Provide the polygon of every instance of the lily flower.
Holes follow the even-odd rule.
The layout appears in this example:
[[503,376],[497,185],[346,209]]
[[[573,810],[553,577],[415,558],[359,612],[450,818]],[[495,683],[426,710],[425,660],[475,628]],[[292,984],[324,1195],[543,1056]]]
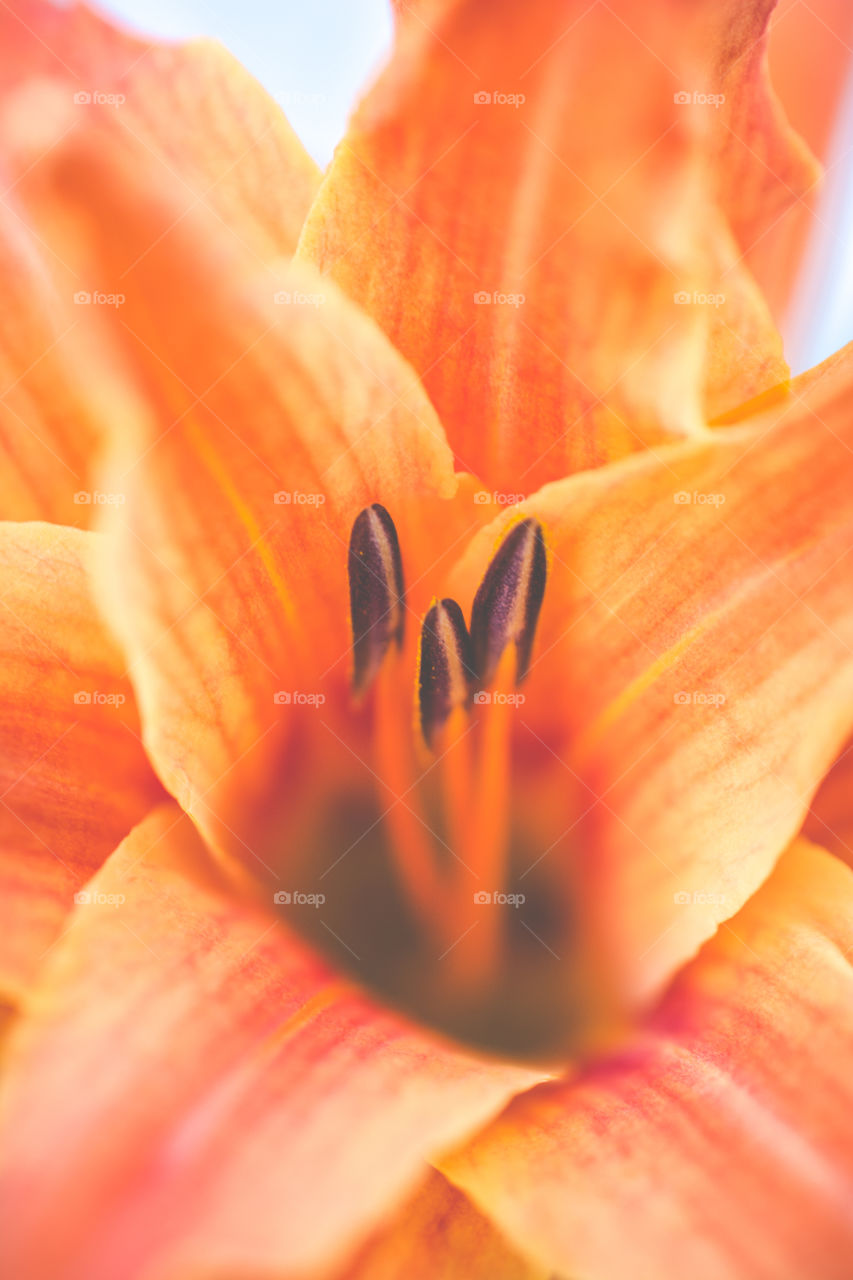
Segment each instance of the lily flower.
[[[0,220],[6,295],[0,337],[0,679],[4,693],[0,969],[6,1018],[0,1109],[0,1259],[14,1280],[355,1280],[699,1277],[703,1280],[848,1280],[853,1268],[853,867],[849,778],[853,729],[853,347],[792,379],[775,325],[814,206],[817,161],[788,119],[768,73],[769,0],[575,4],[535,0],[399,0],[394,51],[322,176],[268,95],[215,44],[157,45],[117,29],[85,7],[26,0],[0,12],[0,162],[8,179]],[[785,5],[774,34],[785,104],[818,150],[827,138],[851,33],[846,5]],[[829,33],[824,60],[804,68],[803,29]]]

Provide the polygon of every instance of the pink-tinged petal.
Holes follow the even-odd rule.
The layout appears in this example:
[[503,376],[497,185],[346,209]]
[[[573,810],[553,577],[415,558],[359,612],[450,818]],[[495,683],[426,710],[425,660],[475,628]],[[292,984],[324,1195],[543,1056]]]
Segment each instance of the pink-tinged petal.
[[26,986],[60,930],[74,896],[121,839],[163,795],[140,743],[137,713],[122,657],[106,634],[92,600],[90,583],[95,535],[47,524],[0,524],[0,695],[3,707],[0,756],[0,994],[17,995]]
[[695,432],[707,413],[714,416],[785,377],[781,346],[764,301],[743,264],[743,235],[756,238],[815,177],[809,152],[786,125],[765,81],[763,35],[772,2],[710,3],[516,4],[510,0],[436,0],[401,4],[395,57],[356,113],[307,220],[298,254],[320,265],[375,318],[418,370],[448,432],[460,465],[508,492],[529,491],[548,480]]
[[721,126],[714,134],[719,148],[720,204],[741,251],[747,254],[756,238],[773,227],[785,210],[795,204],[801,192],[810,190],[818,174],[818,166],[807,146],[788,121],[783,106],[770,83],[767,52],[769,19],[775,7],[775,0],[757,0],[745,6],[737,0],[729,0],[716,7],[721,41],[715,52],[719,62],[720,87],[725,96]]
[[845,743],[814,798],[803,828],[804,835],[826,848],[853,868],[853,739]]
[[348,1265],[323,1280],[437,1280],[539,1280],[549,1280],[550,1273],[515,1253],[489,1219],[482,1215],[464,1195],[437,1172],[431,1171],[425,1182],[389,1223],[368,1243]]
[[629,1049],[570,1081],[541,1086],[513,1102],[495,1124],[442,1166],[524,1251],[561,1274],[590,1276],[598,1280],[659,1280],[663,1276],[690,1276],[692,1280],[848,1280],[853,1262],[853,1108],[851,1104],[851,1054],[853,1050],[853,874],[829,854],[802,842],[786,853],[770,880],[679,977],[645,1032]]
[[238,901],[232,886],[220,884],[190,823],[174,806],[165,806],[135,830],[89,885],[90,902],[79,905],[10,1048],[0,1134],[5,1225],[1,1247],[5,1273],[22,1280],[133,1280],[141,1276],[296,1270],[323,1265],[359,1245],[419,1182],[425,1160],[456,1145],[543,1074],[474,1058],[450,1048],[378,1006],[293,939],[268,911]]
[[[145,152],[152,165],[152,181],[178,180],[192,199],[208,208],[237,241],[264,259],[291,253],[319,180],[319,173],[273,99],[223,47],[210,39],[171,44],[138,36],[113,24],[83,4],[58,5],[45,0],[24,0],[0,10],[0,87],[6,95],[26,90],[33,82],[46,79],[56,84],[72,107],[71,127],[86,127],[89,117],[101,107],[111,112],[118,128]],[[91,290],[102,285],[96,280],[78,287]]]
[[[781,403],[743,424],[711,432],[704,441],[555,483],[520,505],[520,513],[540,519],[551,551],[551,565],[523,707],[514,721],[519,803],[528,794],[529,860],[577,893],[582,919],[598,916],[601,939],[628,1000],[647,998],[755,891],[801,825],[812,796],[853,726],[853,351],[852,347],[794,384]],[[451,594],[467,607],[503,529],[516,515],[506,515],[477,537],[449,585]]]

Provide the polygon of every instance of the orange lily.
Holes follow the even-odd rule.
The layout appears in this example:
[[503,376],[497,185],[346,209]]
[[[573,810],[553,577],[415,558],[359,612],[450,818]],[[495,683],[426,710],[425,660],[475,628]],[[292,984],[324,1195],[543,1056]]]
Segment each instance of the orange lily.
[[[790,380],[772,315],[784,299],[817,168],[769,85],[766,30],[772,3],[517,4],[501,0],[405,0],[394,52],[322,179],[267,95],[216,46],[156,46],[118,31],[87,9],[30,0],[0,17],[0,136],[9,183],[0,228],[11,301],[0,337],[6,389],[0,404],[0,633],[4,695],[1,979],[9,1018],[0,1119],[3,1266],[17,1280],[478,1278],[699,1276],[703,1280],[848,1280],[853,1264],[850,1065],[853,929],[849,779],[853,718],[853,348]],[[801,117],[811,141],[824,141],[849,35],[844,7],[827,3],[818,20],[837,37],[826,93]]]

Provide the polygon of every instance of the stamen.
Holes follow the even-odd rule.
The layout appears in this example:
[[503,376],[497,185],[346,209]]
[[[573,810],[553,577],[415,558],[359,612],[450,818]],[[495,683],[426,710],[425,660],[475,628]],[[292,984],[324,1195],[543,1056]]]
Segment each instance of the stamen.
[[422,627],[419,660],[419,702],[422,732],[427,746],[432,747],[437,732],[445,723],[453,710],[470,702],[474,686],[474,674],[469,635],[461,608],[453,599],[444,599],[433,604],[427,614]]
[[401,553],[395,525],[387,510],[381,504],[375,503],[361,511],[354,523],[349,546],[348,564],[354,664],[352,686],[356,694],[363,694],[374,679],[391,644],[401,647],[404,633],[404,588]]
[[516,683],[521,683],[528,671],[538,617],[544,595],[547,573],[547,561],[543,531],[538,521],[529,517],[516,525],[506,537],[489,565],[474,599],[471,618],[471,644],[475,670],[480,683],[486,685],[492,681],[504,650],[511,644],[516,645]]
[[392,862],[401,889],[425,937],[436,935],[436,922],[442,919],[443,889],[430,828],[423,817],[421,799],[412,781],[416,776],[415,745],[413,741],[410,674],[396,654],[392,654],[376,682],[374,771],[387,793],[383,797],[383,820],[387,825]]
[[[456,899],[451,911],[459,942],[450,956],[454,988],[470,992],[483,991],[494,981],[503,963],[506,915],[493,904],[493,895],[506,889],[509,871],[510,777],[510,743],[514,710],[511,693],[515,683],[515,654],[506,649],[495,672],[494,691],[489,701],[478,707],[479,731],[473,775],[468,784],[466,838],[460,846],[468,874],[457,876]],[[483,890],[489,896],[484,906],[480,894]]]

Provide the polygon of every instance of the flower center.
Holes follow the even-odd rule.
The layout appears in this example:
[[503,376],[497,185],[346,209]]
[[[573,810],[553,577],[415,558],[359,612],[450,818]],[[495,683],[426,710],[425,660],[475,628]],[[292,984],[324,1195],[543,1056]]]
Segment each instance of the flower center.
[[[514,691],[527,674],[548,572],[543,528],[533,519],[520,520],[502,540],[476,592],[468,625],[459,603],[447,597],[433,602],[421,624],[415,672],[407,668],[402,654],[406,611],[402,553],[391,515],[377,504],[361,512],[353,527],[349,551],[350,602],[353,637],[353,692],[358,701],[373,698],[374,769],[384,794],[397,798],[383,813],[388,855],[398,887],[426,949],[434,952],[445,1007],[449,991],[461,1011],[480,1006],[499,990],[509,962],[508,939],[530,894],[511,884],[512,798],[510,747],[513,715],[520,699]],[[416,691],[414,737],[411,711],[413,686]]]
[[509,528],[487,565],[467,615],[456,599],[436,597],[421,616],[408,603],[404,579],[405,553],[390,513],[377,504],[363,510],[353,524],[348,554],[352,663],[349,698],[340,684],[318,735],[305,714],[294,725],[284,766],[292,775],[280,821],[272,825],[270,863],[280,865],[277,849],[286,847],[287,886],[276,876],[283,917],[384,998],[465,1041],[520,1057],[595,1052],[602,981],[586,913],[582,914],[584,854],[578,824],[566,822],[566,811],[580,805],[545,739],[526,723],[526,713],[541,703],[542,690],[519,691],[520,682],[534,679],[531,657],[549,571],[544,534],[537,520],[523,517]]

